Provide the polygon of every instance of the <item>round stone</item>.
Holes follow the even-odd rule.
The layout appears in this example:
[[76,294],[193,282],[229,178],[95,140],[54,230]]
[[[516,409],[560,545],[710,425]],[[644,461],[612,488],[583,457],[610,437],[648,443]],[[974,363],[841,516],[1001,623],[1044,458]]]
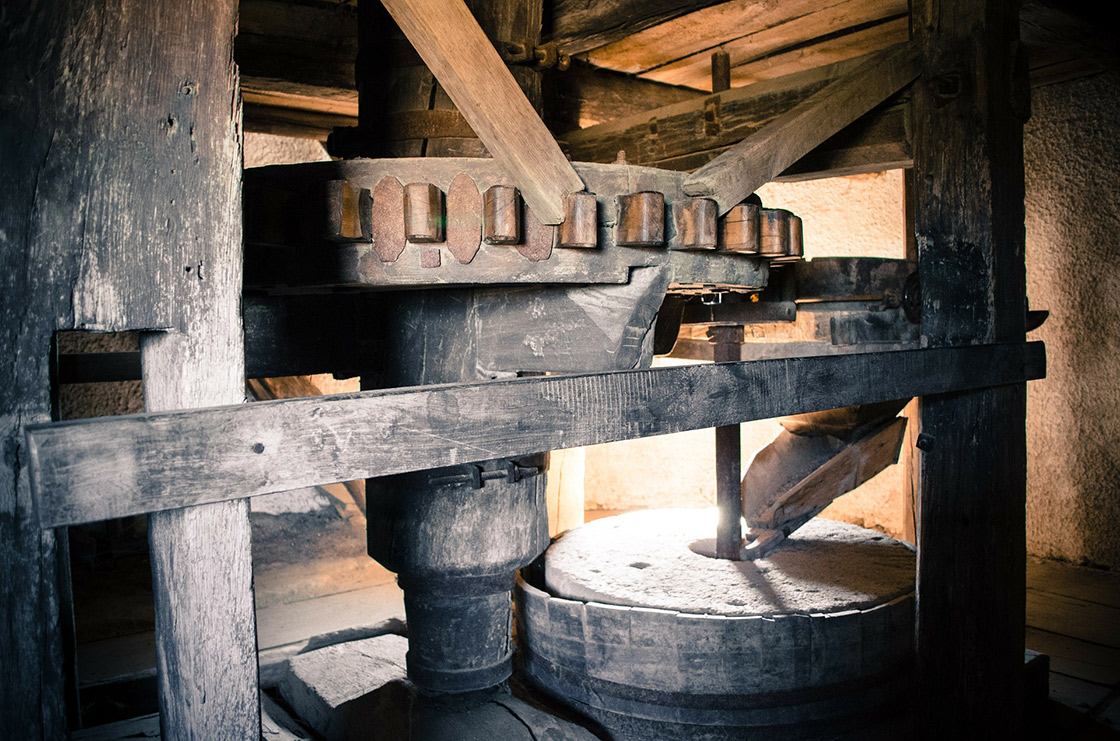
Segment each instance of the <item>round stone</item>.
[[915,555],[908,547],[879,532],[818,517],[795,532],[768,557],[752,561],[729,561],[702,555],[705,540],[715,539],[716,510],[669,509],[639,511],[597,520],[565,533],[546,551],[545,584],[551,595],[574,600],[722,616],[765,616],[830,613],[866,609],[914,591]]

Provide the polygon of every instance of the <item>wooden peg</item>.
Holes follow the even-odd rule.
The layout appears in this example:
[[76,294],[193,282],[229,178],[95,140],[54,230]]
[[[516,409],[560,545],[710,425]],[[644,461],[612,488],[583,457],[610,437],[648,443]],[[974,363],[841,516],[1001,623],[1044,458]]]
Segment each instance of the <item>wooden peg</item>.
[[582,192],[569,194],[565,201],[565,217],[559,228],[558,244],[562,247],[577,248],[595,248],[597,244],[597,203],[596,196],[591,193]]
[[431,243],[444,241],[444,233],[443,192],[432,183],[412,183],[405,186],[405,221],[407,241],[415,243]]
[[483,241],[488,244],[503,245],[516,244],[521,241],[521,199],[516,187],[495,184],[485,191],[483,207]]
[[757,254],[760,249],[760,229],[759,206],[754,203],[744,202],[733,207],[723,218],[721,222],[721,248],[727,251],[750,254]]
[[781,209],[763,209],[759,211],[760,245],[759,255],[763,257],[778,258],[786,256],[789,250],[790,233],[789,220],[791,215],[789,211]]
[[618,221],[616,242],[623,246],[660,246],[664,244],[665,208],[664,196],[661,192],[645,191],[618,196]]
[[676,230],[678,248],[691,250],[716,249],[718,239],[718,209],[715,200],[703,198],[694,198],[677,202],[674,207],[674,222]]

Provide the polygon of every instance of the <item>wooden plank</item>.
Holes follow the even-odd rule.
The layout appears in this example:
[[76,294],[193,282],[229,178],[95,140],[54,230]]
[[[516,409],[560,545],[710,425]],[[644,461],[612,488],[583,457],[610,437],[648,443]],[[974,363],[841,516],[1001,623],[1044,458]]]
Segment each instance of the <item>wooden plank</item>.
[[686,154],[735,144],[853,69],[855,64],[848,62],[823,67],[709,96],[694,94],[687,101],[643,109],[628,116],[567,133],[562,137],[569,145],[573,158],[580,161],[611,162],[619,150],[625,150],[630,164],[645,164]]
[[[805,27],[805,20],[836,6],[848,6],[869,0],[789,0],[781,3],[770,0],[733,0],[709,7],[699,8],[688,14],[627,36],[613,43],[590,51],[587,56],[591,64],[630,73],[640,73],[686,57],[705,55],[739,37],[767,31],[791,22],[800,23],[793,34],[778,30],[778,46],[771,51],[828,33],[826,23]],[[732,65],[737,63],[733,53]],[[710,89],[705,83],[701,89]]]
[[1027,588],[1040,592],[1047,592],[1088,602],[1093,602],[1120,609],[1120,574],[1103,570],[1083,567],[1061,562],[1032,558],[1027,561]]
[[568,193],[583,190],[583,184],[462,0],[386,0],[385,5],[475,132],[520,189],[525,201],[543,224],[559,224],[563,219],[563,200]]
[[[731,56],[731,84],[736,87],[864,55],[908,40],[907,4],[898,0],[847,0],[840,3],[816,9],[772,27],[724,43],[719,46]],[[642,77],[664,83],[703,88],[703,79],[707,69],[703,51],[644,72]]]
[[1104,647],[1120,649],[1120,609],[1093,602],[1088,602],[1074,598],[1028,589],[1026,593],[1026,622],[1028,626],[1069,636]]
[[1063,634],[1032,627],[1028,616],[1028,624],[1026,630],[1026,645],[1029,649],[1038,651],[1050,657],[1052,671],[1072,677],[1108,686],[1114,685],[1120,681],[1120,649],[1106,647],[1088,642]]
[[[916,647],[921,723],[931,737],[947,737],[967,728],[970,734],[993,737],[1022,737],[1025,570],[1025,385],[922,399],[920,500]],[[923,83],[913,87],[915,219],[923,300],[922,321],[923,344],[939,346],[976,342],[1017,341],[1024,337],[1025,295],[1022,124],[1013,110],[1014,52],[1018,31],[1017,6],[1003,2],[964,0],[915,0],[912,6],[914,37],[923,50]]]
[[722,214],[791,165],[818,145],[914,79],[919,71],[916,47],[901,44],[867,59],[849,74],[809,97],[693,174],[682,186],[687,194],[715,198]]
[[555,42],[562,49],[571,54],[583,52],[630,36],[640,30],[660,25],[671,19],[710,5],[719,5],[723,0],[613,0],[590,3],[585,0],[556,0],[550,7],[551,32],[544,39]]
[[44,527],[103,519],[335,482],[708,427],[850,405],[1040,378],[1045,368],[1041,342],[1022,345],[954,348],[761,361],[448,385],[267,402],[197,411],[137,415],[30,427],[28,443],[40,518]]

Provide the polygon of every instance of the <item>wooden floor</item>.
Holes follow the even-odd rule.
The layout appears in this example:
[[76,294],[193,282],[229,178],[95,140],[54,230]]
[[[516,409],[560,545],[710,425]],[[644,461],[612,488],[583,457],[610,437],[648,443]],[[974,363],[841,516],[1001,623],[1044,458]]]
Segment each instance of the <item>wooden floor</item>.
[[1050,699],[1079,712],[1070,731],[1083,732],[1088,739],[1094,722],[1120,734],[1120,574],[1079,567],[1052,561],[1032,559],[1028,561],[1026,647],[1050,656]]
[[[317,522],[298,517],[296,537],[285,537],[269,517],[254,517],[258,629],[264,687],[276,683],[288,659],[313,641],[317,646],[357,638],[382,620],[403,617],[403,602],[393,576],[364,556],[364,518],[326,512]],[[1120,739],[1120,574],[1032,559],[1027,566],[1027,648],[1050,656],[1050,704],[1044,721],[1055,739]],[[154,712],[154,651],[151,630],[138,630],[122,636],[88,641],[79,645],[78,663],[84,703],[90,710],[87,717],[99,724]],[[315,554],[319,562],[309,564],[297,555]],[[73,738],[106,738],[82,732]],[[588,520],[602,514],[589,511]]]

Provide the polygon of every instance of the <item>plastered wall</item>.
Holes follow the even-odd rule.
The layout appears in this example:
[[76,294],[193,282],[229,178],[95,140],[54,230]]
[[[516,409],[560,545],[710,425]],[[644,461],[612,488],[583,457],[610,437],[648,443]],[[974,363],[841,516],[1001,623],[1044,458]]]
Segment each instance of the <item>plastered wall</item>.
[[1027,280],[1031,307],[1050,310],[1050,319],[1030,337],[1046,341],[1049,377],[1031,384],[1028,393],[1028,488],[1027,521],[1028,548],[1031,553],[1120,570],[1120,178],[1120,74],[1112,74],[1036,89],[1032,97],[1033,115],[1025,130]]

